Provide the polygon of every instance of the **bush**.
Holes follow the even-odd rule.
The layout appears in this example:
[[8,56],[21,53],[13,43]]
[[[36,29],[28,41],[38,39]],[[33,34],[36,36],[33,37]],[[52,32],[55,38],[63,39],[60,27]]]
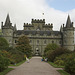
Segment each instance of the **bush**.
[[56,64],[59,66],[64,66],[64,61],[62,60],[58,60],[53,63]]
[[11,64],[13,64],[21,62],[23,60],[25,60],[24,53],[23,53],[15,48],[10,47],[6,50],[8,51],[4,50],[0,51],[0,54],[4,56],[5,57],[7,57],[10,61]]
[[57,48],[57,49],[53,51],[48,54],[48,59],[53,62],[55,58],[61,55],[66,53],[70,53],[71,52],[67,49],[60,47],[61,48]]
[[45,53],[50,50],[54,50],[58,48],[59,46],[58,45],[53,43],[54,44],[48,44],[45,48],[45,52],[44,50]]
[[[54,64],[55,62],[58,66],[60,64],[62,66],[64,66],[67,59],[69,55],[69,53],[65,53],[67,54],[63,54],[59,56],[54,59]],[[62,62],[63,60],[63,64],[62,64],[58,63],[61,62],[62,63],[61,60]],[[59,61],[59,62],[58,62],[58,61]]]
[[1,72],[7,68],[8,68],[9,63],[9,59],[2,56],[0,56],[0,72]]
[[49,44],[45,47],[44,56],[47,57],[48,57],[50,53],[51,53],[58,48],[60,47],[58,45],[53,43],[54,44]]
[[73,54],[70,54],[66,62],[65,66],[65,70],[71,74],[71,75],[75,75],[75,53],[71,53]]
[[8,48],[9,46],[9,45],[6,39],[1,37],[0,38],[0,50],[4,50]]
[[10,61],[12,65],[13,64],[18,63],[22,61],[23,60],[25,60],[24,53],[23,53],[15,48],[11,48],[13,47],[9,48],[10,50],[7,51],[10,53],[11,53]]

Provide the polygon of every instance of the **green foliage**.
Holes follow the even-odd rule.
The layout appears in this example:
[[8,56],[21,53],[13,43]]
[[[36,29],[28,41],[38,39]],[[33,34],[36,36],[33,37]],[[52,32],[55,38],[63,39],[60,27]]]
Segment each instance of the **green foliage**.
[[54,44],[49,44],[45,47],[44,56],[48,58],[50,53],[51,53],[58,48],[60,47],[58,45],[53,43]]
[[4,50],[8,48],[9,46],[9,45],[6,39],[1,37],[0,38],[0,50]]
[[0,75],[5,75],[10,71],[14,69],[12,68],[8,68],[6,69],[2,72],[0,72]]
[[27,60],[24,60],[18,63],[15,64],[17,65],[13,64],[10,64],[10,66],[15,66],[19,66],[25,62]]
[[63,70],[56,70],[62,75],[70,75],[70,74]]
[[18,42],[16,46],[16,48],[22,52],[28,57],[30,57],[32,55],[32,51],[31,48],[32,50],[30,43],[29,45],[29,41],[28,37],[24,36],[21,36],[18,40]]
[[68,58],[69,54],[67,53],[65,54],[63,54],[59,56],[54,59],[54,63],[58,65],[64,66],[67,58]]
[[71,53],[73,54],[70,54],[66,62],[65,67],[65,71],[69,72],[71,75],[75,75],[75,53]]
[[25,60],[24,53],[23,53],[15,48],[9,47],[9,49],[7,51],[5,50],[0,51],[0,54],[5,57],[9,59],[11,64],[19,63],[20,62],[24,60]]
[[0,56],[0,72],[6,69],[7,68],[8,68],[9,63],[9,59],[4,57],[1,55]]
[[9,57],[11,64],[19,63],[20,62],[24,60],[25,60],[24,53],[20,51],[15,48],[10,47],[7,51],[12,55]]
[[53,62],[55,58],[61,55],[66,53],[70,53],[70,51],[68,49],[60,47],[61,48],[57,48],[57,49],[53,51],[48,54],[48,60],[52,61]]
[[64,61],[62,60],[58,60],[53,63],[56,64],[60,66],[64,66]]
[[49,64],[56,68],[64,68],[64,66],[61,66],[56,64],[52,62],[48,62]]
[[53,43],[54,44],[49,44],[45,47],[45,51],[43,52],[46,52],[50,50],[54,50],[59,47],[58,45]]

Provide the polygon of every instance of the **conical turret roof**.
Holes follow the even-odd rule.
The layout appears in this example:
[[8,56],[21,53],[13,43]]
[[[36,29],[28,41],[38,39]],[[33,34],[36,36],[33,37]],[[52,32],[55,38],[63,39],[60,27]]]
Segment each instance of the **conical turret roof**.
[[6,26],[12,25],[10,23],[10,19],[9,14],[7,14],[7,15],[5,23]]
[[69,14],[68,16],[66,24],[66,27],[70,27],[71,26],[71,22]]

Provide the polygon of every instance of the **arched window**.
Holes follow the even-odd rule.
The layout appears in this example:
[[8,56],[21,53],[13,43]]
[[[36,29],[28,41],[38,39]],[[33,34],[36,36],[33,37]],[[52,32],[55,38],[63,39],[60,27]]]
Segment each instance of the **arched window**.
[[59,44],[61,44],[61,41],[59,41]]
[[44,44],[46,44],[46,40],[44,40]]
[[39,44],[39,40],[37,40],[37,44]]
[[30,40],[30,43],[32,43],[32,40]]
[[17,40],[15,40],[15,43],[17,43]]
[[51,42],[54,43],[54,41]]

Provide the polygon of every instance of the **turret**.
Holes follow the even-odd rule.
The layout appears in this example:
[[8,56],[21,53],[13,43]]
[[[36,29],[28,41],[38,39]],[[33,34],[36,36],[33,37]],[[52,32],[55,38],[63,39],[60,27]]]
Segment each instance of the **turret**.
[[14,29],[11,22],[10,23],[10,18],[8,13],[6,19],[4,26],[2,21],[2,30],[3,36],[8,42],[10,47],[11,45],[12,47],[13,41],[13,29]]
[[66,26],[63,27],[63,47],[64,47],[72,51],[74,50],[74,31],[73,22],[71,22],[70,17],[68,14],[67,23],[66,21]]
[[63,32],[63,28],[61,24],[60,31],[61,32]]
[[16,32],[17,31],[16,24],[14,26],[14,32]]

